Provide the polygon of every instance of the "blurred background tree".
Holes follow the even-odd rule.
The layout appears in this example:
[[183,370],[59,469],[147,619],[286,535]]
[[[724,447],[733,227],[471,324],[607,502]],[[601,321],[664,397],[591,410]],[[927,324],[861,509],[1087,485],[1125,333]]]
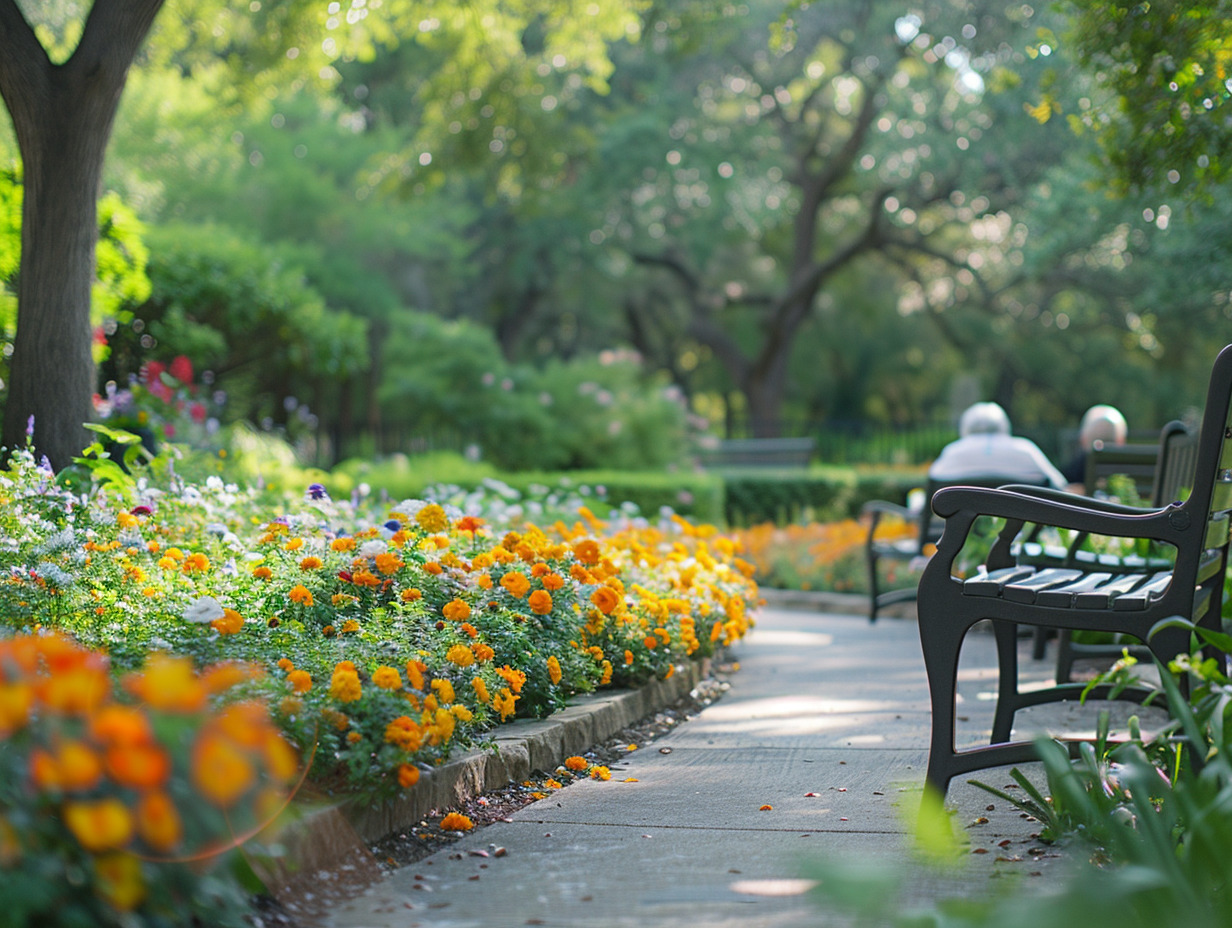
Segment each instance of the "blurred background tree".
[[[98,348],[111,351],[94,388],[140,376],[143,363],[186,355],[228,400],[222,415],[287,432],[314,462],[434,447],[463,448],[500,462],[579,467],[605,456],[653,467],[686,456],[689,428],[727,435],[817,434],[823,430],[934,425],[977,398],[1001,401],[1020,430],[1064,434],[1091,402],[1114,402],[1143,433],[1199,402],[1210,356],[1230,339],[1220,117],[1219,72],[1226,22],[1217,3],[1177,8],[1112,3],[1037,9],[1001,0],[920,2],[910,11],[886,2],[708,4],[703,2],[507,4],[267,4],[239,11],[213,0],[168,0],[134,62],[112,132],[102,184],[145,228],[118,250],[151,282],[149,296],[119,285],[110,304],[95,295]],[[0,131],[0,272],[7,359],[13,352],[20,164],[13,136]],[[82,33],[83,9],[61,0],[20,6],[49,54],[65,56]],[[579,416],[567,409],[615,370],[603,393],[614,404]],[[1142,91],[1173,116],[1146,124],[1123,101]],[[1153,141],[1127,145],[1150,127]]]

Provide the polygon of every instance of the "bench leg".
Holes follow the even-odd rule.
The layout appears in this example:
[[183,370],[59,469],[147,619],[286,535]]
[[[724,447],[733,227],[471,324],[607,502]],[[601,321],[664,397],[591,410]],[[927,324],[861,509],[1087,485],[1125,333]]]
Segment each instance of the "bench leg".
[[998,694],[990,742],[994,744],[1009,742],[1015,715],[1019,705],[1017,639],[1017,625],[1013,622],[994,620],[993,624],[998,657]]
[[955,756],[956,695],[958,662],[962,644],[970,625],[957,625],[944,621],[930,623],[927,629],[921,624],[921,641],[930,693],[932,727],[926,781],[943,799],[954,774],[952,761]]

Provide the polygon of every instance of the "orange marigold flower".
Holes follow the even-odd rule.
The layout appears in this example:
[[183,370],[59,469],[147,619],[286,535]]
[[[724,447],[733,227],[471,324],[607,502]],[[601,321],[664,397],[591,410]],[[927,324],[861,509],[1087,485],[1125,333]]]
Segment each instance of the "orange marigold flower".
[[602,660],[602,674],[599,683],[600,686],[605,686],[611,683],[613,672],[613,664],[608,660]]
[[154,744],[138,745],[117,745],[110,748],[106,756],[106,767],[110,778],[120,785],[138,790],[146,790],[162,786],[170,776],[172,766],[170,757],[165,750]]
[[466,831],[471,830],[474,826],[473,821],[465,815],[455,812],[450,812],[441,820],[441,826],[442,830],[460,831]]
[[432,533],[445,531],[449,526],[449,520],[442,506],[435,503],[430,503],[420,509],[414,518],[418,525],[426,531]]
[[294,664],[288,657],[278,659],[277,666],[285,672],[288,672],[294,669]]
[[391,720],[387,725],[384,732],[384,740],[410,753],[418,751],[422,745],[423,737],[423,731],[419,724],[409,717],[404,715]]
[[312,592],[307,588],[300,584],[296,584],[290,591],[288,595],[291,601],[309,607],[314,606],[314,600]]
[[502,723],[509,717],[515,714],[516,710],[516,702],[521,697],[512,693],[509,688],[502,688],[497,695],[492,701],[492,707],[499,713]]
[[193,671],[191,659],[185,656],[174,656],[159,652],[149,656],[142,672],[127,675],[124,679],[125,687],[154,709],[176,713],[194,713],[203,708],[209,695],[207,689]]
[[422,598],[422,592],[416,588],[410,588],[401,590],[400,597],[403,602],[411,602],[419,600]]
[[594,578],[588,570],[580,564],[573,564],[570,568],[570,576],[580,583],[589,583],[594,582]]
[[530,583],[527,577],[520,572],[514,571],[505,573],[501,578],[500,583],[514,598],[520,598],[526,594],[530,587]]
[[296,537],[288,540],[283,546],[285,551],[293,552],[298,550],[304,546],[304,539]]
[[600,765],[596,765],[591,768],[589,773],[590,777],[597,780],[606,781],[610,780],[611,776],[610,769],[606,766]]
[[526,675],[523,671],[516,670],[506,665],[496,670],[497,674],[503,678],[515,694],[520,692],[526,680]]
[[74,801],[65,803],[62,809],[63,820],[82,847],[91,852],[96,852],[116,849],[124,846],[131,840],[134,830],[134,820],[129,810],[119,798],[110,797],[93,801]]
[[402,678],[397,669],[389,666],[379,666],[372,674],[372,680],[373,684],[382,689],[390,690],[401,689],[403,684]]
[[767,804],[763,804],[765,805],[760,806],[759,811],[772,811],[774,806]]
[[358,731],[350,731],[346,737],[346,741],[350,744],[355,744],[359,742],[363,739],[362,733]]
[[426,573],[433,575],[439,575],[443,573],[444,569],[441,564],[435,561],[427,561],[422,568]]
[[136,827],[141,839],[148,845],[159,852],[166,852],[178,845],[182,837],[182,822],[176,806],[165,792],[152,791],[144,793],[138,798],[135,808]]
[[397,775],[399,786],[404,789],[408,789],[414,786],[420,780],[420,772],[419,768],[411,764],[400,764],[397,770]]
[[267,581],[271,579],[273,575],[273,571],[270,567],[263,565],[255,567],[252,571],[252,576],[257,579]]
[[191,778],[195,787],[208,801],[221,808],[227,808],[236,802],[256,781],[257,772],[245,752],[230,739],[207,727],[198,737],[193,747]]
[[597,588],[590,596],[590,602],[604,614],[609,615],[617,609],[621,601],[619,594],[609,586],[604,585]]
[[385,576],[390,576],[397,573],[406,564],[397,555],[390,552],[383,552],[375,556],[374,563],[378,571]]
[[459,630],[472,639],[477,638],[479,633],[477,629],[469,623],[465,622],[460,625]]
[[634,660],[634,656],[631,650],[626,649],[624,652],[624,663],[628,665],[632,664]]
[[455,522],[454,527],[456,531],[463,532],[474,532],[480,528],[484,523],[484,519],[472,516],[464,516]]
[[532,592],[528,598],[527,603],[530,609],[537,614],[541,615],[545,615],[551,612],[553,605],[552,596],[545,590],[540,589]]
[[480,677],[476,677],[471,680],[471,685],[475,692],[479,702],[486,705],[490,702],[490,696],[485,681]]
[[406,662],[406,672],[409,685],[413,689],[422,691],[424,688],[424,679],[423,674],[427,670],[427,666],[424,662],[412,659]]
[[144,711],[137,707],[113,703],[102,707],[89,719],[89,732],[91,737],[104,745],[136,745],[151,741],[153,733],[149,718]]
[[590,765],[586,759],[580,756],[574,755],[565,759],[564,766],[571,771],[580,772],[588,769]]
[[354,538],[348,537],[340,537],[332,540],[330,544],[331,550],[338,552],[347,552],[356,549],[356,542]]
[[465,645],[461,644],[455,644],[449,648],[446,654],[446,660],[460,667],[465,667],[469,666],[475,662],[475,656],[473,651]]
[[562,671],[558,659],[554,655],[548,657],[546,662],[550,680],[554,686],[559,684],[562,678]]
[[210,624],[213,629],[224,635],[235,634],[241,630],[245,621],[242,615],[234,609],[224,607],[224,615],[222,618],[213,620]]
[[455,598],[443,606],[442,613],[446,619],[453,621],[463,621],[470,617],[471,612],[471,608],[469,604],[462,600]]
[[341,633],[353,633],[360,630],[360,625],[358,621],[354,619],[348,619],[342,624]]
[[352,575],[352,581],[355,585],[364,587],[373,588],[380,586],[382,582],[372,571],[364,569],[354,571]]
[[175,571],[179,569],[179,562],[174,558],[170,556],[162,556],[157,562],[157,566],[164,571]]
[[647,635],[643,641],[646,648],[653,650],[658,646],[659,642],[658,638],[653,635]]
[[204,572],[208,570],[210,566],[209,558],[204,553],[194,553],[185,557],[182,567],[183,572],[187,573],[200,572]]
[[323,560],[319,557],[315,555],[309,555],[300,560],[299,566],[302,571],[308,571],[320,569],[323,565]]
[[482,662],[490,660],[495,656],[495,652],[493,648],[485,643],[481,642],[476,642],[471,649],[477,661]]
[[561,589],[565,585],[565,580],[560,574],[553,572],[547,572],[541,579],[543,586],[546,590],[553,591]]
[[287,681],[291,686],[294,693],[301,694],[310,690],[312,686],[312,677],[308,672],[301,670],[292,670],[287,676]]
[[592,539],[583,539],[573,544],[573,553],[575,558],[583,564],[589,566],[596,565],[600,562],[601,554],[598,543]]

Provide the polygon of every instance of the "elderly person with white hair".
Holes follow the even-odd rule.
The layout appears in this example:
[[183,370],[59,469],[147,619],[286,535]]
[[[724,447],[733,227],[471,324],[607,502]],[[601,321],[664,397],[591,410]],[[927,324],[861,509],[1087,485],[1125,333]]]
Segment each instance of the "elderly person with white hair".
[[960,438],[945,447],[929,469],[929,478],[937,482],[951,484],[974,478],[1003,478],[1005,483],[1021,483],[1050,486],[1064,490],[1068,482],[1036,444],[1028,439],[1012,436],[1009,417],[1001,406],[992,402],[975,403],[962,414],[959,424]]
[[1126,420],[1119,410],[1112,406],[1104,404],[1097,404],[1088,409],[1081,420],[1078,437],[1079,451],[1064,467],[1063,472],[1073,489],[1080,489],[1085,479],[1086,460],[1091,450],[1097,446],[1122,445],[1126,443],[1128,430]]

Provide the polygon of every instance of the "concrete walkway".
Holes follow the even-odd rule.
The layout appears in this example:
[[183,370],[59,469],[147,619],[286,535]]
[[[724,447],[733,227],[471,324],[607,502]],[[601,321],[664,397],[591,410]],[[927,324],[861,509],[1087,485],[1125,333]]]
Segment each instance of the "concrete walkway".
[[[672,926],[794,928],[824,923],[822,903],[804,890],[824,860],[867,863],[881,870],[909,862],[911,841],[905,815],[918,807],[930,726],[927,688],[915,621],[887,618],[872,626],[862,617],[764,608],[752,633],[731,655],[741,663],[727,695],[672,734],[628,754],[609,782],[581,781],[519,811],[510,821],[483,828],[427,859],[392,874],[330,915],[329,928],[462,928]],[[941,875],[908,865],[903,905],[987,889],[992,873],[1015,872],[1030,880],[1059,867],[1057,853],[1034,838],[1035,825],[1007,804],[965,783],[955,783],[949,801],[973,847],[962,870]],[[968,639],[960,672],[963,724],[972,744],[988,737],[995,677],[992,634],[976,630]],[[1050,665],[1023,661],[1025,675],[1047,679]],[[1011,782],[1004,770],[977,777],[1000,788]]]

